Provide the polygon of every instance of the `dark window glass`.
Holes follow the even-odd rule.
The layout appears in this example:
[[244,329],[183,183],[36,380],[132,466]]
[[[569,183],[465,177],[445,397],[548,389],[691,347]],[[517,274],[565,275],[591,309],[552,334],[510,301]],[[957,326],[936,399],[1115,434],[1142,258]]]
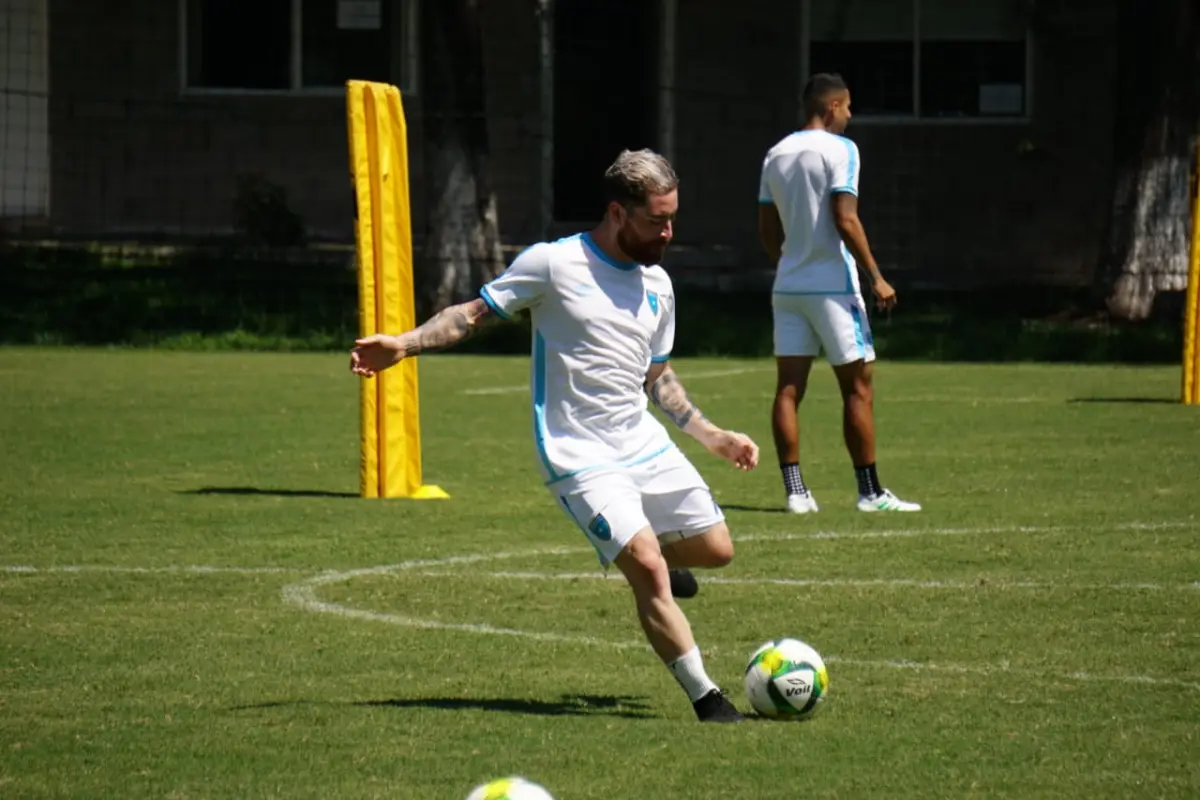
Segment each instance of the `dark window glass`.
[[842,75],[851,91],[851,107],[853,113],[883,115],[912,115],[914,108],[913,86],[914,46],[911,41],[812,42],[810,46],[810,73],[831,72]]
[[302,84],[307,87],[341,87],[348,80],[354,79],[392,82],[389,66],[391,62],[389,45],[394,39],[389,34],[392,24],[393,3],[381,0],[348,3],[337,0],[302,0],[301,44],[302,62]]
[[923,40],[921,44],[921,115],[931,117],[993,116],[1019,116],[1025,114],[1025,82],[1026,50],[1024,41],[935,41]]
[[249,2],[234,0],[191,0],[188,5],[188,83],[191,87],[245,89],[286,89],[290,87],[291,19],[291,0],[256,0]]
[[852,111],[857,114],[899,116],[914,115],[915,23],[915,0],[812,0],[810,7],[810,74],[821,72],[838,73],[846,79],[852,95]]
[[658,3],[641,0],[572,0],[556,4],[554,15],[555,62],[554,69],[554,128],[555,142],[553,171],[554,215],[558,221],[578,222],[597,219],[604,214],[603,173],[622,150],[658,146],[657,116],[658,112]]

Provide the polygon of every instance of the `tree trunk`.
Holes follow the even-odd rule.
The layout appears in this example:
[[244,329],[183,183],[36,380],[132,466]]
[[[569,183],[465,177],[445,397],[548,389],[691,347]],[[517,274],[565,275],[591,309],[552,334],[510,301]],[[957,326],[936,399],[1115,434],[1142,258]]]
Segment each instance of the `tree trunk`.
[[1111,315],[1131,322],[1149,317],[1156,293],[1186,289],[1189,229],[1189,185],[1195,141],[1200,129],[1200,8],[1195,0],[1118,0],[1117,48],[1118,52],[1117,115],[1114,133],[1114,179],[1113,198],[1099,279]]
[[482,0],[439,0],[422,5],[424,145],[426,171],[425,182],[429,216],[417,294],[419,313],[426,316],[476,296],[480,286],[506,268],[499,238],[496,196],[488,176],[488,143],[483,70]]

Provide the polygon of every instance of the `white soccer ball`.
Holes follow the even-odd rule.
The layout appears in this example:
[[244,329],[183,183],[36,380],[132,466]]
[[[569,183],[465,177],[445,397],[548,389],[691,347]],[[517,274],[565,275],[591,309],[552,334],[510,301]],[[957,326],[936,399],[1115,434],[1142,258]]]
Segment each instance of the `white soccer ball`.
[[520,776],[511,776],[489,782],[476,787],[468,796],[466,800],[554,800],[553,796],[543,787]]
[[829,678],[823,659],[815,649],[798,639],[784,638],[763,643],[750,657],[744,676],[746,694],[751,705],[759,715],[772,719],[793,720],[806,719],[814,713],[828,692]]

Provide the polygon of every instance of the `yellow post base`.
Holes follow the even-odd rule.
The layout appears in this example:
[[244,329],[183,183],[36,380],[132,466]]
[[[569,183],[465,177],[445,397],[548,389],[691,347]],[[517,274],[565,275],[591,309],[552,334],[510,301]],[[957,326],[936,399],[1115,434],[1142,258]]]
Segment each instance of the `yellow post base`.
[[1200,138],[1197,138],[1191,185],[1191,232],[1187,286],[1182,373],[1182,404],[1200,405]]
[[410,497],[410,499],[420,500],[441,499],[449,499],[450,495],[440,487],[433,485],[421,485]]
[[[388,84],[354,80],[346,83],[349,155],[356,210],[355,218],[360,336],[403,333],[415,327],[413,264],[406,121],[398,88]],[[420,443],[418,374],[417,359],[407,359],[372,378],[360,380],[360,489],[363,498],[398,498],[429,499],[449,497],[441,488],[423,484]]]

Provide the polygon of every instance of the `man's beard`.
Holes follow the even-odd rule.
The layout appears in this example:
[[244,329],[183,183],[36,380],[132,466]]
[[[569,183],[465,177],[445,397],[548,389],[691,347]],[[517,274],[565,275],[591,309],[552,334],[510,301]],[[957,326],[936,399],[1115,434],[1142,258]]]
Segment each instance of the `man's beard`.
[[637,263],[646,266],[658,265],[665,253],[666,244],[660,240],[649,242],[640,242],[628,235],[623,230],[616,233],[617,244],[626,255]]

